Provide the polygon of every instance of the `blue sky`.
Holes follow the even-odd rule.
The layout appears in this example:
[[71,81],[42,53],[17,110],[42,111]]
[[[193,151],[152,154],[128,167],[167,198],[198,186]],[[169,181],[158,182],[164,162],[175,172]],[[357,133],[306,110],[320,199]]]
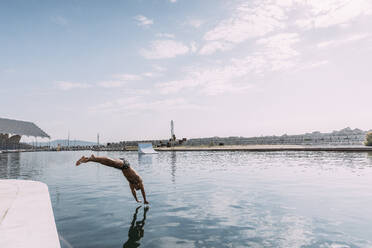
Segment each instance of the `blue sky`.
[[72,138],[94,140],[99,131],[102,141],[168,138],[170,131],[170,120],[175,120],[175,132],[178,137],[234,136],[249,136],[294,134],[317,130],[327,132],[347,126],[372,129],[372,114],[370,116],[372,47],[372,0],[264,0],[260,1],[176,0],[77,1],[0,1],[0,117],[34,121],[55,139],[66,137],[69,130]]

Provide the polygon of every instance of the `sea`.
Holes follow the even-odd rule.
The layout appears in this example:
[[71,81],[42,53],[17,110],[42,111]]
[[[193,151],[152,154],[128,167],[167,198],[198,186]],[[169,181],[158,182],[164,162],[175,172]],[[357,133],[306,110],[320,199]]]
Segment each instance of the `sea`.
[[[161,152],[149,155],[140,155],[136,152],[112,152],[65,151],[61,152],[32,152],[0,154],[0,179],[20,179],[41,181],[48,185],[61,247],[194,247],[305,247],[343,248],[350,247],[372,247],[372,154],[365,152],[298,152],[292,151],[270,152],[225,151],[215,152],[210,151],[188,152]],[[143,179],[149,205],[138,203],[134,200],[126,180],[120,170],[94,163],[83,164],[77,167],[74,163],[82,156],[92,155],[116,158],[125,157]],[[137,196],[142,199],[139,190]]]

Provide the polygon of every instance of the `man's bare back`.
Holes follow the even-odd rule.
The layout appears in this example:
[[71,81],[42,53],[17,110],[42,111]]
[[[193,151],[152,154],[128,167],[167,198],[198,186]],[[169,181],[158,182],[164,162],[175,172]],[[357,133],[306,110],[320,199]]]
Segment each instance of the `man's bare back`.
[[136,191],[137,190],[141,190],[142,195],[144,200],[145,205],[146,204],[150,203],[146,200],[146,196],[144,188],[142,179],[141,178],[138,174],[129,164],[126,160],[113,159],[106,157],[100,157],[92,155],[89,157],[82,156],[76,163],[76,167],[83,163],[91,162],[95,162],[111,167],[118,169],[120,169],[127,180],[128,180],[131,191],[133,195],[133,196],[137,202],[142,202],[137,198]]

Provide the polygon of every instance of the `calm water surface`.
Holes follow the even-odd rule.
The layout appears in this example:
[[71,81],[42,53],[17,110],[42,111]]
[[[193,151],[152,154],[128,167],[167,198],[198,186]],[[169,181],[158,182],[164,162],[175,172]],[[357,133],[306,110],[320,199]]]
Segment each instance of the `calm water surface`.
[[372,154],[364,153],[297,152],[168,152],[139,156],[136,152],[102,152],[98,154],[114,157],[126,157],[143,178],[150,206],[145,208],[133,200],[127,182],[119,170],[90,163],[75,168],[74,163],[81,155],[89,155],[89,152],[40,152],[38,153],[0,154],[0,178],[12,178],[38,180],[44,182],[49,186],[57,227],[61,240],[62,247],[334,247],[372,247]]

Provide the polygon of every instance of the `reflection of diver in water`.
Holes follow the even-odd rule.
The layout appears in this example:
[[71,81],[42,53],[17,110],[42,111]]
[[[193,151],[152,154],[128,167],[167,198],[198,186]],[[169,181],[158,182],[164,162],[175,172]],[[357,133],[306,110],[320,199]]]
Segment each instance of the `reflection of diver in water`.
[[142,207],[140,206],[136,208],[131,225],[128,232],[128,239],[125,244],[124,242],[123,248],[132,248],[139,247],[140,245],[140,240],[144,235],[144,227],[146,218],[146,214],[149,209],[148,207],[144,207],[143,219],[140,221],[136,221],[137,217],[138,210]]

